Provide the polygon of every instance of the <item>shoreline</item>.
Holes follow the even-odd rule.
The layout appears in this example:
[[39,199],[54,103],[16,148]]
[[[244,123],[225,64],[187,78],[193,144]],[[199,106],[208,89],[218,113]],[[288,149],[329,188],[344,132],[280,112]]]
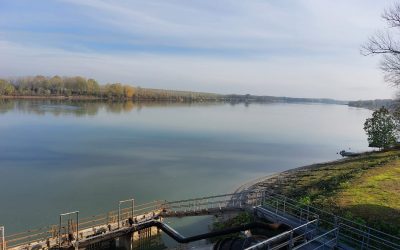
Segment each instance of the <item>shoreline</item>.
[[362,153],[358,156],[354,157],[345,157],[340,159],[318,163],[314,163],[309,165],[300,166],[280,172],[274,173],[250,180],[246,181],[235,189],[233,193],[238,193],[244,191],[252,191],[257,190],[261,185],[263,189],[269,188],[267,189],[273,190],[277,188],[283,182],[289,179],[296,178],[297,175],[303,172],[318,169],[327,165],[344,163],[344,162],[358,159],[370,154],[378,151],[367,151]]
[[[272,99],[249,99],[249,100],[238,97],[233,97],[230,95],[222,95],[218,97],[197,97],[175,96],[165,97],[161,96],[139,97],[135,96],[131,97],[125,97],[117,98],[105,96],[96,96],[74,95],[67,96],[63,95],[52,95],[48,96],[38,95],[0,95],[0,100],[62,100],[101,101],[124,102],[128,101],[137,102],[162,102],[185,103],[230,103],[237,104],[241,103],[250,104],[267,104],[274,103],[297,104],[314,104],[337,105],[342,105],[352,107],[344,101],[329,102],[324,99],[312,98],[303,98],[281,97],[270,97]],[[270,96],[259,96],[262,97],[268,97]]]
[[27,100],[31,99],[40,100],[107,100],[105,99],[100,97],[90,96],[0,96],[0,99],[7,99],[18,100],[23,99]]
[[303,166],[251,180],[244,183],[235,190],[236,194],[241,191],[260,191],[267,190],[277,194],[283,195],[304,205],[309,205],[352,221],[372,227],[392,235],[400,235],[400,195],[398,191],[400,187],[400,144],[392,148],[380,151],[370,151],[364,152],[357,156]]
[[46,100],[75,101],[90,101],[113,102],[132,102],[155,103],[221,103],[228,102],[228,100],[222,99],[200,99],[192,100],[172,98],[113,98],[93,96],[3,96],[0,95],[0,100]]

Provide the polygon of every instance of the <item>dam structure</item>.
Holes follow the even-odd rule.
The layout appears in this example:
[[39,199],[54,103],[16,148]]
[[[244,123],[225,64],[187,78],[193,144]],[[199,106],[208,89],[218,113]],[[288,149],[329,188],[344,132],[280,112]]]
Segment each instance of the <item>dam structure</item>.
[[[156,201],[144,204],[135,204],[134,199],[119,201],[118,210],[86,218],[79,218],[79,210],[60,214],[58,224],[24,232],[8,235],[6,226],[0,226],[0,250],[76,249],[155,249],[153,242],[161,246],[159,238],[161,232],[172,238],[183,249],[191,242],[239,233],[243,233],[241,238],[222,239],[209,245],[214,249],[394,249],[400,249],[400,238],[354,222],[338,216],[298,202],[282,195],[266,190],[256,190],[174,201]],[[210,215],[218,216],[234,214],[247,211],[253,215],[254,221],[218,231],[213,231],[189,237],[185,237],[163,221],[165,218]],[[271,236],[260,238],[249,236],[248,232],[268,230],[280,225],[284,225],[285,230],[277,231]]]

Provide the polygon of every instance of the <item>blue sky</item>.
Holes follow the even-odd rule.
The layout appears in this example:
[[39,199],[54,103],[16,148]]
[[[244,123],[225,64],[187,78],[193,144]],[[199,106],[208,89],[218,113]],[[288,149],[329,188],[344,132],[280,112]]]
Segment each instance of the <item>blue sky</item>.
[[14,77],[28,75],[81,75],[98,79],[101,83],[118,82],[145,87],[176,89],[228,93],[250,93],[254,94],[302,97],[323,97],[343,99],[391,98],[396,91],[383,82],[383,76],[378,64],[380,58],[360,56],[359,47],[372,34],[385,26],[379,15],[393,4],[393,0],[257,0],[247,1],[183,0],[179,1],[157,0],[152,1],[86,0],[0,0],[0,77]]

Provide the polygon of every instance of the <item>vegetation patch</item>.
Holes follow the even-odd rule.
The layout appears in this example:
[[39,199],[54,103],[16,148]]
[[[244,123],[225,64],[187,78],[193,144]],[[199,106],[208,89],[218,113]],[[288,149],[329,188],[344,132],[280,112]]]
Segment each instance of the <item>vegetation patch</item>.
[[[247,212],[242,212],[233,218],[225,219],[222,217],[215,221],[212,226],[212,231],[218,231],[238,226],[249,223],[253,221],[254,221],[254,216],[251,214]],[[224,236],[215,237],[211,239],[212,242],[216,242],[216,241],[228,238],[241,237],[240,233],[231,233],[233,234],[222,235]]]
[[271,184],[275,187],[275,191],[295,199],[306,205],[312,205],[334,213],[347,218],[373,227],[395,235],[400,235],[400,151],[396,149],[391,150],[362,154],[361,156],[329,163],[314,165],[286,173],[283,181],[268,183],[268,185],[261,183],[256,185],[266,187]]

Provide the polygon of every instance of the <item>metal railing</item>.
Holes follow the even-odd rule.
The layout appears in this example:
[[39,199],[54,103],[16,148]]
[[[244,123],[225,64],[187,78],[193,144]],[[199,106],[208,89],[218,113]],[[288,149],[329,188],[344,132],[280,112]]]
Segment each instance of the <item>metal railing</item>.
[[337,242],[339,246],[341,245],[351,247],[357,249],[396,249],[396,250],[400,249],[400,238],[383,232],[367,226],[336,215],[312,206],[304,205],[297,201],[282,195],[267,191],[266,192],[266,199],[263,204],[263,205],[277,210],[287,215],[296,215],[302,218],[312,215],[317,215],[319,220],[319,228],[327,232],[334,230],[337,235]]
[[[67,237],[66,233],[69,226],[79,228],[79,231],[93,229],[94,232],[108,225],[113,225],[116,229],[118,223],[126,224],[126,220],[134,214],[135,223],[139,223],[145,221],[154,217],[156,210],[162,214],[168,213],[171,215],[176,214],[176,216],[193,215],[198,212],[212,212],[225,211],[231,209],[241,210],[244,209],[252,209],[255,207],[263,207],[275,216],[276,220],[284,221],[289,224],[292,222],[292,228],[296,228],[312,221],[317,221],[319,232],[323,237],[319,236],[313,239],[314,243],[320,240],[325,240],[324,236],[330,236],[335,233],[335,243],[332,239],[324,243],[326,245],[333,243],[345,246],[350,246],[357,249],[400,249],[400,238],[354,222],[311,206],[307,206],[285,196],[264,190],[257,191],[245,191],[238,193],[224,194],[169,202],[167,201],[159,201],[138,205],[130,207],[118,210],[114,210],[107,213],[80,219],[78,225],[71,225],[66,222],[61,223],[61,229],[59,232],[59,225],[52,225],[33,230],[6,236],[2,243],[7,243],[7,247],[9,248],[42,242],[51,239]],[[82,238],[79,234],[77,238]]]
[[329,249],[333,249],[337,244],[337,232],[338,230],[339,229],[335,228],[318,236],[306,242],[296,246],[292,248],[293,250],[302,249],[308,249],[312,248],[308,246],[314,244],[314,247],[312,247],[313,250],[322,249],[320,248],[325,249],[326,246]]
[[264,192],[253,192],[245,191],[247,192],[225,194],[205,197],[196,198],[174,201],[170,202],[166,201],[161,206],[166,210],[173,213],[186,213],[203,211],[219,209],[219,210],[233,208],[241,209],[261,205],[264,198]]
[[[400,249],[400,239],[394,236],[384,234],[386,236],[378,235],[377,236],[376,231],[368,227],[358,227],[352,226],[352,223],[346,224],[348,223],[340,223],[338,228],[339,232],[338,237],[338,242],[344,244],[362,249],[373,249],[377,250],[388,249]],[[384,233],[378,231],[380,235]]]
[[[33,245],[39,242],[44,242],[50,239],[58,239],[61,237],[60,241],[68,237],[68,228],[76,228],[77,224],[72,224],[68,221],[61,221],[61,224],[56,225],[56,224],[22,232],[9,235],[6,235],[4,243],[7,243],[7,248],[29,245]],[[107,213],[101,214],[80,219],[78,224],[79,231],[85,231],[83,230],[93,229],[94,235],[97,227],[105,227],[110,224],[117,224],[119,220],[123,224],[132,214],[132,208],[127,207],[120,210],[120,218],[118,221],[118,210],[113,210]],[[162,201],[155,201],[153,202],[137,205],[135,206],[135,215],[138,221],[149,219],[149,213],[161,210]]]
[[306,240],[313,237],[318,227],[318,219],[312,220],[314,221],[307,222],[302,225],[277,235],[247,248],[244,250],[259,249],[280,249],[283,247],[289,247],[289,249],[292,249],[295,243],[300,240]]

